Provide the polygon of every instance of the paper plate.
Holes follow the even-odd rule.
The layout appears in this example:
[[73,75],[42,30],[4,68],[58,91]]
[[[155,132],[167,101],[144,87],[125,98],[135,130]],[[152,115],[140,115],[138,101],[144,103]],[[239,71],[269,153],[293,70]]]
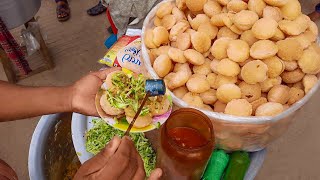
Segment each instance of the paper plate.
[[[129,124],[124,117],[124,119],[116,120],[115,116],[111,116],[106,114],[102,109],[100,103],[100,99],[103,94],[103,93],[105,90],[104,89],[100,89],[96,96],[95,101],[96,108],[99,115],[104,121],[113,127],[120,130],[125,131],[126,131],[129,125]],[[165,95],[167,96],[170,102],[170,106],[169,111],[168,111],[164,114],[157,116],[153,116],[153,119],[151,124],[143,128],[137,128],[133,127],[130,132],[145,132],[150,131],[161,126],[169,117],[172,111],[172,109],[173,105],[171,96],[167,93]]]

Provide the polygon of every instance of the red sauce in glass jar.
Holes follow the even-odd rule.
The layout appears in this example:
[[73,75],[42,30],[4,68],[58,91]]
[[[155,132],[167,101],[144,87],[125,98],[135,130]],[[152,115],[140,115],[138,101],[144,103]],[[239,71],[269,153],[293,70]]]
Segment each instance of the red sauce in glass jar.
[[183,148],[190,149],[200,147],[205,145],[208,141],[208,140],[195,129],[187,127],[175,127],[177,128],[170,129],[168,133],[169,135],[175,143],[179,146]]
[[160,146],[157,150],[157,166],[163,170],[163,175],[161,179],[168,180],[198,180],[200,179],[214,147],[214,136],[212,124],[209,118],[199,111],[191,108],[183,108],[185,109],[180,109],[172,113],[168,120],[161,126]]

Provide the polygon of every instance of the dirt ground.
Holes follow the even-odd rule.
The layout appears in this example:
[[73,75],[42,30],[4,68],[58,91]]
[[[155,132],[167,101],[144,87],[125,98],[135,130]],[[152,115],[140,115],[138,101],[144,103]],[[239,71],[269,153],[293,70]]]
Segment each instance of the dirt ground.
[[[53,70],[47,71],[18,82],[22,85],[38,86],[65,85],[69,84],[73,82],[90,71],[99,69],[101,66],[97,64],[97,60],[102,57],[107,50],[103,44],[108,34],[106,29],[109,25],[106,16],[102,15],[95,17],[91,17],[86,14],[86,9],[95,4],[98,0],[88,1],[90,0],[72,0],[70,3],[72,16],[68,22],[61,23],[56,20],[55,8],[55,4],[53,0],[43,0],[41,8],[37,15],[42,29],[47,36],[47,44],[56,66]],[[265,162],[256,179],[259,180],[311,180],[320,179],[318,167],[316,165],[320,163],[320,156],[315,155],[320,152],[320,144],[316,140],[320,135],[319,126],[320,128],[320,112],[318,108],[320,96],[320,90],[297,114],[293,123],[286,134],[268,147],[268,152]],[[29,119],[11,122],[0,123],[0,158],[9,163],[16,171],[21,180],[29,179],[28,172],[28,151],[33,131],[40,117],[37,117]],[[303,10],[307,13],[311,11],[319,0],[302,0]],[[0,80],[6,80],[4,72],[0,65]],[[14,29],[13,34],[19,31]]]

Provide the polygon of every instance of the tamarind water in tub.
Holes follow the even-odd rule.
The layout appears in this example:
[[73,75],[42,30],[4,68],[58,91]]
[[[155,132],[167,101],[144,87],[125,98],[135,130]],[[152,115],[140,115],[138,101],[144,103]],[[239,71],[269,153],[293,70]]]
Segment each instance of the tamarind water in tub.
[[214,148],[214,137],[212,124],[207,116],[206,116],[201,112],[197,110],[189,108],[184,108],[173,112],[169,118],[161,128],[161,136],[160,134],[161,144],[157,151],[157,166],[163,170],[163,174],[162,179],[171,180],[175,179],[184,180],[196,180],[200,179],[205,169],[208,160],[209,160],[211,153]]

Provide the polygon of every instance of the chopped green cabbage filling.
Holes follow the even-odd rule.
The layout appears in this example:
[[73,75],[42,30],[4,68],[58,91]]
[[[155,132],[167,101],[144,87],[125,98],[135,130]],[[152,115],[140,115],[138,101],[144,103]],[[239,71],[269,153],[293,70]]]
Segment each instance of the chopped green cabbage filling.
[[[92,122],[94,123],[94,127],[87,132],[85,137],[86,139],[86,150],[91,153],[95,155],[99,153],[106,145],[115,135],[122,137],[124,133],[123,131],[116,129],[112,127],[106,123],[101,119],[94,119]],[[144,163],[144,166],[147,176],[149,176],[151,172],[155,167],[156,159],[156,155],[154,150],[152,149],[151,144],[148,140],[144,135],[143,133],[130,133],[130,137],[131,137]]]
[[[145,77],[141,74],[136,77],[132,76],[133,75],[128,75],[122,72],[121,72],[114,74],[112,77],[112,83],[114,87],[107,90],[106,92],[107,98],[112,107],[121,108],[119,109],[124,109],[128,107],[132,108],[136,113],[138,109],[138,108],[146,93],[145,92]],[[151,112],[150,111],[148,107],[144,107],[141,112],[140,115],[142,116],[146,115]]]

